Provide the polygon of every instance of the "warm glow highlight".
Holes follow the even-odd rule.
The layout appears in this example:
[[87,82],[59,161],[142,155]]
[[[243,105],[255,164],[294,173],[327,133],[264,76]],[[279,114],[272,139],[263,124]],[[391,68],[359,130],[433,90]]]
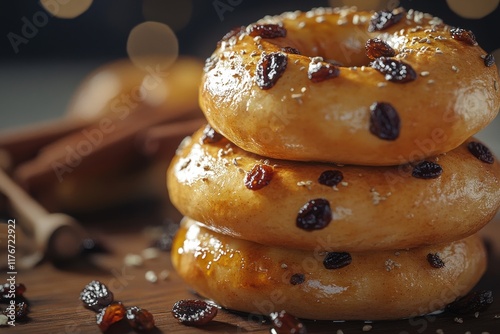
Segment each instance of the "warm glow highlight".
[[461,16],[465,18],[472,19],[479,19],[484,17],[491,13],[499,6],[500,0],[482,0],[478,1],[462,0],[446,0],[448,5],[452,11]]
[[84,13],[92,4],[94,0],[70,0],[62,1],[44,0],[40,0],[40,3],[46,11],[58,18],[71,19],[76,17]]
[[179,50],[177,37],[170,27],[162,23],[149,21],[140,24],[133,28],[129,35],[127,43],[127,53],[132,62],[137,66],[144,69],[151,68],[155,68],[159,66],[164,70],[172,65],[178,57]]

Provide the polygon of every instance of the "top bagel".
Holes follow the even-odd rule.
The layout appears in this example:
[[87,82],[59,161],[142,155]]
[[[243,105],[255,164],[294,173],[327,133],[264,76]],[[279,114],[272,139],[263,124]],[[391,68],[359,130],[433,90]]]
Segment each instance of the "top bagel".
[[212,127],[243,149],[268,157],[304,161],[319,161],[366,165],[394,165],[419,160],[454,149],[493,120],[500,106],[500,93],[498,73],[492,55],[487,53],[478,45],[472,32],[446,25],[438,18],[420,12],[398,8],[390,12],[360,12],[353,8],[317,8],[307,12],[289,12],[278,16],[266,17],[254,24],[234,30],[224,37],[211,57],[207,60],[200,90],[200,105]]

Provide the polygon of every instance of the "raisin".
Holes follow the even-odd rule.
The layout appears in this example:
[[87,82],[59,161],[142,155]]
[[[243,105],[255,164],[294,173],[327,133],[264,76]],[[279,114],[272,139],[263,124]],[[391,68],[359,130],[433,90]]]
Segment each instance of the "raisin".
[[290,283],[293,285],[297,285],[302,284],[305,280],[305,275],[300,273],[295,273],[297,274],[293,274],[290,279]]
[[155,327],[155,323],[153,315],[149,311],[134,306],[127,308],[126,313],[126,318],[130,326],[134,329],[138,331],[150,331]]
[[15,299],[16,301],[19,300],[23,300],[24,298],[23,294],[26,290],[26,289],[25,285],[21,283],[13,285],[12,288],[10,283],[6,283],[0,286],[0,302],[3,302],[10,303],[10,300]]
[[340,72],[339,68],[333,64],[322,62],[313,62],[311,61],[308,68],[308,77],[312,82],[316,83],[324,81],[328,79],[335,78],[339,76]]
[[328,252],[323,261],[323,264],[326,269],[338,269],[346,266],[350,264],[351,264],[352,260],[350,253],[344,252]]
[[426,179],[430,179],[439,177],[442,173],[442,167],[438,164],[433,162],[427,161],[423,161],[414,166],[414,167],[412,171],[412,176],[416,178]]
[[288,58],[286,54],[279,52],[273,52],[275,53],[263,54],[257,65],[256,70],[256,82],[260,89],[266,90],[273,87],[284,72],[287,66]]
[[370,107],[370,124],[369,128],[370,132],[379,138],[385,140],[394,140],[399,137],[400,129],[400,119],[398,113],[392,105],[388,103],[384,102],[374,102]]
[[255,37],[255,36],[259,36],[263,38],[269,39],[281,37],[285,37],[287,33],[287,30],[281,26],[276,24],[266,24],[264,25],[255,25],[250,28],[249,35]]
[[341,171],[337,170],[327,170],[323,172],[322,172],[318,179],[318,182],[323,185],[330,186],[328,187],[333,187],[339,184],[343,179],[343,175]]
[[173,305],[172,312],[173,316],[180,322],[186,325],[193,326],[199,326],[204,325],[211,321],[217,314],[218,310],[216,306],[208,303],[202,300],[180,300]]
[[269,315],[272,321],[272,327],[270,332],[274,334],[288,334],[292,333],[297,334],[307,334],[307,330],[303,323],[302,323],[295,317],[283,310],[279,312],[274,312]]
[[413,68],[409,64],[390,58],[384,57],[380,57],[371,62],[371,67],[375,69],[381,73],[385,75],[385,79],[392,82],[403,83],[410,82],[416,79],[417,75]]
[[451,37],[456,40],[463,42],[470,45],[477,45],[477,43],[475,35],[470,30],[466,30],[461,28],[451,28],[450,31]]
[[273,177],[274,172],[274,168],[271,166],[263,164],[257,164],[247,173],[245,178],[244,183],[247,188],[251,190],[257,190],[261,189],[266,186],[270,183]]
[[494,162],[494,157],[492,153],[486,146],[479,142],[475,142],[473,141],[468,143],[467,147],[470,152],[479,160],[489,164],[493,164]]
[[296,220],[296,226],[302,229],[309,231],[321,229],[325,228],[331,222],[332,218],[332,213],[329,201],[325,199],[319,198],[311,200],[300,208]]
[[365,48],[367,57],[373,60],[374,59],[381,57],[392,57],[396,55],[396,51],[390,46],[385,42],[378,38],[372,38],[374,39],[369,39],[365,44]]
[[126,309],[121,302],[113,302],[106,307],[100,310],[100,311],[96,316],[96,322],[98,326],[102,332],[106,332],[110,326],[124,319],[126,313]]
[[371,32],[383,30],[399,22],[403,17],[403,12],[395,13],[397,12],[383,11],[378,11],[372,15],[368,28],[368,32]]
[[286,53],[293,54],[301,55],[301,53],[298,49],[288,46],[284,47],[282,47],[281,50],[282,51]]
[[[14,304],[10,304],[10,305],[14,305],[14,314],[13,312],[16,321],[22,322],[26,322],[28,319],[29,307],[27,302],[22,301]],[[7,309],[2,312],[6,315],[13,311],[8,311]]]
[[23,283],[19,283],[15,285],[15,297],[18,298],[24,297],[24,292],[26,291],[26,287]]
[[108,306],[114,300],[113,294],[104,284],[98,281],[92,281],[84,288],[80,294],[80,299],[84,304],[85,307],[97,312],[104,307]]
[[465,314],[473,314],[477,312],[481,312],[486,310],[493,302],[493,291],[489,290],[472,291],[464,297],[457,300],[447,305],[446,310],[452,313],[464,315]]
[[240,34],[244,32],[246,28],[243,26],[239,26],[241,27],[236,27],[232,29],[232,30],[225,34],[217,44],[217,47],[220,47],[222,43],[222,42],[226,42],[230,40],[233,37],[239,36]]
[[493,66],[495,62],[495,58],[494,58],[493,54],[489,53],[491,54],[487,54],[484,58],[484,62],[485,66],[489,67]]
[[442,268],[446,265],[440,257],[439,254],[435,253],[429,253],[427,256],[427,260],[432,267],[435,268]]
[[209,124],[207,124],[204,129],[201,138],[201,142],[205,144],[210,143],[215,143],[223,139],[224,137],[213,129]]

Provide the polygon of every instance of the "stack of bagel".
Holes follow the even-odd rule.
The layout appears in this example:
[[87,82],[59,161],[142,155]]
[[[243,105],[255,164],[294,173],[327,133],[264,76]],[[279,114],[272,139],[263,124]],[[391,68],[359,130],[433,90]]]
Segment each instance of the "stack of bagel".
[[471,31],[449,26],[429,14],[398,8],[391,11],[367,12],[349,8],[317,8],[307,12],[292,12],[266,17],[253,24],[233,30],[224,37],[206,63],[200,91],[200,104],[209,123],[182,142],[167,172],[167,185],[171,201],[184,216],[172,249],[173,264],[180,276],[199,293],[226,308],[265,315],[281,309],[303,319],[372,320],[411,317],[439,310],[471,290],[486,270],[485,248],[477,232],[492,219],[500,206],[500,166],[489,149],[473,136],[494,119],[500,106],[499,78],[493,57],[481,49]]

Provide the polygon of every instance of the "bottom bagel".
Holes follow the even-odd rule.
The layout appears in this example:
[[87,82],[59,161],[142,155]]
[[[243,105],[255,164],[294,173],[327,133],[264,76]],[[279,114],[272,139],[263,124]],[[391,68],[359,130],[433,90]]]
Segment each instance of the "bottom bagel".
[[322,320],[384,320],[413,317],[438,310],[470,291],[479,280],[486,268],[486,255],[482,239],[476,235],[454,242],[405,250],[356,253],[337,253],[317,252],[267,246],[216,233],[205,228],[200,223],[185,217],[174,241],[172,249],[172,262],[179,275],[200,294],[213,300],[222,307],[234,310],[267,315],[275,311],[285,310],[299,318]]

